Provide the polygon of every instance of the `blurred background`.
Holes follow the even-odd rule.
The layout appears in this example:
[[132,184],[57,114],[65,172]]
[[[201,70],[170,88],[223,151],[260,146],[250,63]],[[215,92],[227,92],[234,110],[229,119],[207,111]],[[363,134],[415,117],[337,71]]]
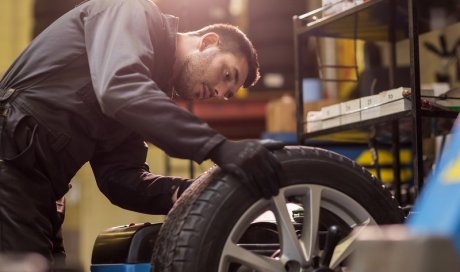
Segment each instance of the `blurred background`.
[[[191,31],[213,23],[228,23],[236,25],[248,35],[258,51],[261,68],[262,78],[256,86],[240,90],[235,98],[228,101],[213,100],[188,103],[178,100],[178,104],[189,109],[227,137],[234,139],[265,137],[266,133],[285,133],[289,136],[288,143],[295,143],[296,120],[294,90],[294,53],[292,17],[319,8],[326,0],[154,0],[162,11],[180,17],[180,31]],[[317,42],[307,42],[301,45],[303,58],[301,70],[304,86],[310,89],[311,96],[304,96],[304,109],[317,111],[321,106],[364,95],[363,90],[369,91],[368,84],[381,74],[380,67],[388,66],[389,50],[385,44],[325,38]],[[71,182],[73,186],[66,197],[67,203],[66,219],[63,232],[69,261],[88,270],[91,260],[91,251],[97,235],[106,228],[137,222],[162,222],[163,217],[128,212],[112,205],[97,189],[91,169],[86,164]],[[0,5],[0,77],[34,37],[60,16],[82,2],[78,0],[1,0]],[[148,160],[152,173],[189,177],[195,177],[213,165],[208,161],[200,165],[185,161],[171,158],[153,146],[150,146]],[[318,59],[325,63],[334,65],[356,65],[361,76],[361,82],[319,82]],[[444,61],[421,46],[421,83],[436,82],[436,74]],[[403,40],[397,44],[398,65],[401,69],[401,85],[407,84],[409,76],[408,40]],[[447,35],[449,48],[456,42],[460,28],[458,24],[440,32],[432,32],[420,37],[421,43],[430,42],[437,46],[439,35]],[[356,78],[355,71],[326,71],[326,77]],[[449,17],[445,8],[434,12],[434,23],[445,24]],[[458,85],[458,72],[454,65],[447,67],[454,86]],[[386,79],[378,81],[377,90],[384,90]]]

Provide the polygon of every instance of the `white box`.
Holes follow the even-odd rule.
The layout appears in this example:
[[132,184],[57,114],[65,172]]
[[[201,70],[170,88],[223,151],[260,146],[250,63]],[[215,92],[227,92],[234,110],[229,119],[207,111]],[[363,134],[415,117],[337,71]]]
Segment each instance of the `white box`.
[[309,111],[308,113],[307,111],[306,124],[306,131],[309,132],[317,131],[322,129],[322,112],[320,111]]
[[361,107],[361,99],[355,99],[340,103],[341,111],[341,113],[342,115],[347,114],[358,112],[360,111]]
[[341,114],[340,109],[340,104],[334,104],[329,106],[323,107],[321,108],[321,112],[322,118],[323,120],[332,118],[337,117]]
[[380,116],[380,112],[381,96],[377,94],[378,95],[373,95],[360,98],[361,108],[361,120],[366,120],[376,118]]
[[307,116],[306,120],[307,122],[312,121],[319,121],[323,119],[322,116],[322,112],[320,111],[309,111],[308,113],[307,111]]
[[341,124],[343,125],[360,121],[361,119],[360,113],[361,107],[361,99],[353,99],[355,100],[351,100],[344,102],[340,103],[341,109],[341,114],[340,118],[341,120]]
[[322,125],[322,121],[309,121],[311,122],[307,122],[306,127],[306,132],[312,132],[320,130],[323,128]]
[[340,121],[342,125],[351,124],[349,123],[359,122],[361,119],[361,113],[362,112],[358,111],[353,113],[344,114],[340,116]]
[[376,94],[378,95],[374,95],[362,97],[359,99],[361,100],[360,102],[361,110],[366,109],[368,109],[377,106],[381,104],[381,100],[380,95]]
[[341,125],[340,120],[340,116],[339,116],[332,118],[323,120],[322,123],[322,129],[325,129],[339,126]]
[[324,7],[328,7],[323,12],[323,17],[332,16],[330,15],[338,14],[342,12],[355,6],[355,5],[354,1],[350,1],[346,0],[345,1],[341,0],[322,0],[322,6]]
[[408,92],[410,93],[410,88],[401,87],[381,92],[380,94],[381,98],[380,116],[383,116],[411,109],[411,101],[405,98],[404,99],[404,94]]
[[322,125],[322,129],[330,128],[333,127],[340,126],[340,104],[334,104],[329,106],[323,107],[321,109]]
[[367,109],[363,109],[361,112],[361,119],[362,121],[371,119],[378,118],[380,115],[380,106],[378,105]]
[[405,93],[403,92],[410,92],[410,88],[399,87],[399,88],[389,90],[380,92],[379,94],[381,97],[380,103],[382,103],[382,104],[397,100],[402,99],[404,98],[403,94]]
[[403,98],[401,98],[401,99],[389,102],[381,105],[380,108],[380,116],[383,116],[391,114],[408,110],[410,110],[412,105],[410,100]]
[[432,83],[430,84],[423,84],[421,87],[421,96],[428,96],[429,98],[438,97],[444,94],[450,90],[450,85],[447,83]]

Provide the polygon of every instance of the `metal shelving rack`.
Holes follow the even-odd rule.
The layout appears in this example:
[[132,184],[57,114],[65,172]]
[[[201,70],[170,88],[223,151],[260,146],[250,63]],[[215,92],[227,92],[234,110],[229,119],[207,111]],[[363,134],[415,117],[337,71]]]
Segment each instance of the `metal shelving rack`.
[[[458,113],[446,112],[430,112],[421,110],[420,92],[419,34],[429,30],[425,22],[420,22],[418,15],[418,5],[417,0],[370,0],[367,2],[335,15],[325,18],[313,19],[321,9],[293,17],[295,60],[295,91],[297,107],[297,138],[298,144],[303,144],[306,139],[314,137],[352,129],[361,129],[385,122],[391,123],[392,133],[392,144],[395,190],[395,196],[399,201],[401,197],[400,165],[399,156],[400,147],[399,122],[400,118],[412,118],[414,137],[412,142],[414,158],[413,168],[415,185],[417,191],[422,188],[424,179],[423,166],[422,133],[422,117],[442,117],[455,118]],[[396,42],[405,39],[409,39],[410,49],[410,78],[412,93],[412,106],[411,110],[385,116],[374,119],[308,133],[304,131],[302,76],[302,66],[303,54],[302,45],[311,37],[328,37],[337,38],[360,39],[367,41],[386,41],[390,44],[389,86],[399,87],[394,85],[396,66]]]

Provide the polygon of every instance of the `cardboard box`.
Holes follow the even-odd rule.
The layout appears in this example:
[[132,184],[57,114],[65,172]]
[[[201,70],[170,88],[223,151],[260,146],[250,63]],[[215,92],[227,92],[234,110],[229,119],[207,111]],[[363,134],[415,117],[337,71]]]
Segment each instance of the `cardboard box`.
[[266,112],[266,132],[296,132],[296,108],[295,101],[293,97],[289,95],[284,95],[278,99],[274,100],[267,103]]
[[[266,110],[266,131],[275,133],[280,132],[296,132],[296,125],[297,120],[296,113],[296,107],[295,98],[290,95],[284,95],[277,99],[272,100],[267,103]],[[337,104],[339,101],[336,99],[324,99],[312,102],[306,102],[303,104],[304,108],[304,114],[303,118],[306,120],[310,111],[321,111],[321,108],[333,104]],[[310,126],[310,127],[314,126],[314,129],[321,129],[321,122],[316,123],[318,124]],[[308,123],[307,125],[306,125],[308,130]]]

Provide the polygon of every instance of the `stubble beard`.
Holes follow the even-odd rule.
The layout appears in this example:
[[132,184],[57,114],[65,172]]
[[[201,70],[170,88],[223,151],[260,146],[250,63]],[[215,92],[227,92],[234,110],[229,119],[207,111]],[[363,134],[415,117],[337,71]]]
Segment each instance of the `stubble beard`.
[[187,56],[187,57],[184,62],[174,84],[175,91],[181,98],[185,99],[189,99],[192,97],[189,97],[187,90],[189,90],[191,86],[188,86],[191,81],[191,63],[190,65],[191,60],[191,56]]
[[195,53],[187,56],[177,77],[176,83],[174,85],[176,91],[181,98],[186,99],[194,99],[195,97],[193,90],[194,85],[203,83],[208,84],[204,77],[206,69],[216,54],[214,51],[209,53],[203,53],[199,56]]

